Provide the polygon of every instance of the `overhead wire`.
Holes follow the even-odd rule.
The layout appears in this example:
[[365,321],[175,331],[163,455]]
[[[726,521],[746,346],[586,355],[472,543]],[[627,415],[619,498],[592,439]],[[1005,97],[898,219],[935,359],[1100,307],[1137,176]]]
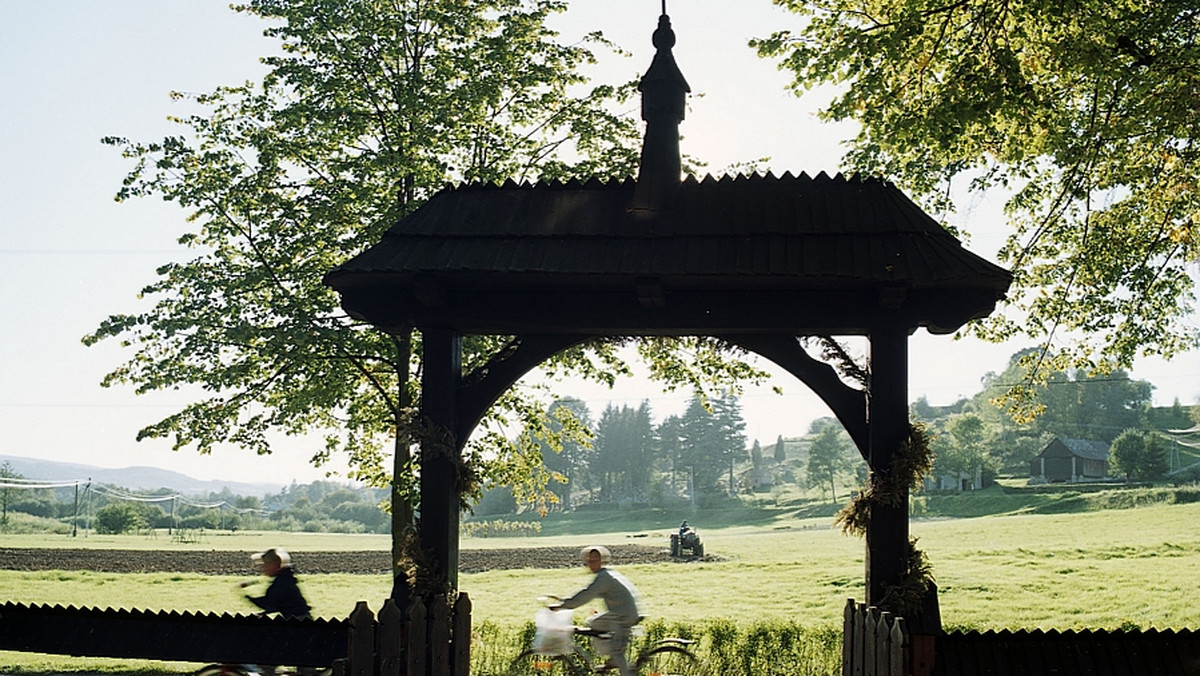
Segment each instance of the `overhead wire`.
[[219,509],[224,508],[237,513],[250,513],[269,514],[271,510],[255,508],[239,508],[223,500],[215,502],[201,502],[190,499],[179,493],[148,495],[135,493],[118,488],[96,483],[89,479],[55,481],[31,479],[20,477],[0,477],[0,488],[24,489],[31,490],[75,487],[87,485],[93,492],[118,500],[147,503],[153,503],[177,500],[180,504],[199,509]]

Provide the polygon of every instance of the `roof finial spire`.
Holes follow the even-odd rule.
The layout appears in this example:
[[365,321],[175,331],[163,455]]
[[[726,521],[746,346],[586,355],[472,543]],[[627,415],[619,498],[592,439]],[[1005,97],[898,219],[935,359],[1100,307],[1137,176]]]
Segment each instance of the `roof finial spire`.
[[676,37],[666,12],[666,0],[662,0],[663,11],[652,37],[656,52],[651,64],[638,86],[642,96],[642,118],[647,122],[636,189],[632,210],[645,214],[669,207],[681,179],[681,164],[679,142],[679,123],[685,118],[686,96],[690,88],[679,69],[671,51],[676,42]]

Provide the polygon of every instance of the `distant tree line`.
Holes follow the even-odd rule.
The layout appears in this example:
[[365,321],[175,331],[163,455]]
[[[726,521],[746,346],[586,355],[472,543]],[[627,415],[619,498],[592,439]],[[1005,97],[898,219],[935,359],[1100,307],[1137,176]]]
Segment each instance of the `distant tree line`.
[[931,406],[925,398],[918,399],[911,407],[911,417],[926,424],[935,454],[935,475],[981,475],[986,478],[1000,475],[1029,476],[1029,462],[1055,437],[1101,441],[1110,446],[1110,475],[1141,481],[1163,479],[1171,469],[1168,461],[1171,444],[1161,431],[1187,428],[1200,422],[1197,407],[1183,407],[1177,400],[1172,407],[1152,407],[1153,384],[1145,380],[1132,380],[1127,372],[1118,369],[1104,374],[1079,371],[1052,372],[1039,398],[1042,409],[1037,417],[1017,423],[994,403],[1027,375],[1021,361],[1029,351],[1014,353],[1007,368],[1002,373],[988,373],[983,379],[981,392],[947,406]]
[[293,483],[274,494],[259,496],[236,495],[228,488],[205,495],[183,496],[168,488],[144,492],[134,492],[119,486],[97,483],[74,487],[42,488],[32,481],[26,485],[15,482],[24,479],[6,463],[0,469],[0,527],[7,528],[19,513],[27,524],[32,519],[45,530],[64,532],[86,528],[94,529],[98,533],[124,533],[148,530],[266,530],[300,532],[366,533],[390,533],[390,518],[382,507],[386,491],[331,481],[318,481],[308,484]]
[[[552,478],[549,485],[558,500],[548,508],[566,510],[623,503],[665,506],[696,500],[697,506],[709,506],[733,496],[780,491],[790,486],[806,497],[809,490],[835,502],[866,481],[866,468],[859,453],[836,418],[825,417],[814,420],[805,434],[785,440],[781,437],[766,450],[757,438],[747,447],[739,400],[731,396],[705,402],[693,397],[682,415],[670,416],[655,425],[648,401],[636,407],[607,407],[596,421],[584,402],[567,397],[551,406],[547,427],[559,433],[568,425],[592,431],[584,440],[565,441],[558,447],[541,444],[542,463]],[[1173,481],[1200,480],[1200,453],[1184,448],[1174,467],[1168,460],[1173,445],[1159,430],[1184,429],[1200,423],[1200,407],[1152,407],[1152,383],[1132,379],[1122,369],[1103,374],[1076,371],[1051,373],[1040,397],[1043,407],[1039,416],[1018,423],[995,403],[1026,377],[1022,351],[1013,355],[1005,371],[985,375],[979,393],[946,406],[932,406],[923,396],[910,407],[910,418],[925,425],[935,453],[935,476],[979,478],[984,486],[997,476],[1029,477],[1031,460],[1055,437],[1102,441],[1110,446],[1110,476],[1137,481],[1158,481],[1187,463],[1197,463],[1191,471],[1172,474]],[[487,492],[475,511],[481,515],[509,514],[521,509],[509,491],[501,487]]]
[[[608,405],[596,420],[585,402],[572,398],[559,399],[548,409],[546,426],[561,444],[553,448],[547,441],[538,440],[543,465],[550,478],[548,486],[556,499],[551,509],[573,509],[599,505],[628,504],[662,506],[677,502],[692,502],[707,506],[726,500],[738,490],[737,469],[748,459],[740,404],[736,396],[729,395],[703,400],[693,396],[683,414],[669,416],[656,426],[648,400],[635,407]],[[487,492],[475,510],[480,515],[509,513],[518,507],[506,488],[499,487]],[[562,434],[567,427],[585,432],[581,435]],[[529,429],[524,433],[537,436]]]

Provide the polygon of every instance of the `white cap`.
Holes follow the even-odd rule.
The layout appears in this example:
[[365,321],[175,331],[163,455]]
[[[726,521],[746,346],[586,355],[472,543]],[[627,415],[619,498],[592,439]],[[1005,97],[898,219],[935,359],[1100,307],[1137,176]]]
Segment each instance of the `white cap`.
[[582,548],[580,552],[581,558],[585,563],[588,560],[590,553],[594,551],[598,553],[603,564],[609,563],[611,559],[611,553],[606,547],[598,545],[593,545]]

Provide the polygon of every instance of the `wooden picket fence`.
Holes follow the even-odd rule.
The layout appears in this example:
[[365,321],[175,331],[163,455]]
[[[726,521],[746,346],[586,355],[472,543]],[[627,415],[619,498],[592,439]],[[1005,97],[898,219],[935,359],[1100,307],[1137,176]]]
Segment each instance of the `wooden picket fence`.
[[909,663],[909,636],[904,619],[874,607],[861,604],[849,599],[844,611],[843,654],[843,676],[908,676],[912,673]]
[[471,603],[466,593],[460,593],[452,605],[446,596],[433,597],[427,604],[418,598],[402,612],[391,599],[384,602],[377,617],[362,600],[347,619],[306,619],[205,613],[64,607],[0,602],[0,649],[88,657],[134,658],[203,663],[241,663],[317,667],[332,666],[339,676],[468,676],[470,663]]
[[470,676],[471,603],[466,593],[460,593],[452,606],[445,596],[434,597],[427,606],[420,598],[414,600],[405,613],[389,598],[375,616],[364,601],[360,601],[348,619],[349,628],[347,658],[334,664],[336,676]]

